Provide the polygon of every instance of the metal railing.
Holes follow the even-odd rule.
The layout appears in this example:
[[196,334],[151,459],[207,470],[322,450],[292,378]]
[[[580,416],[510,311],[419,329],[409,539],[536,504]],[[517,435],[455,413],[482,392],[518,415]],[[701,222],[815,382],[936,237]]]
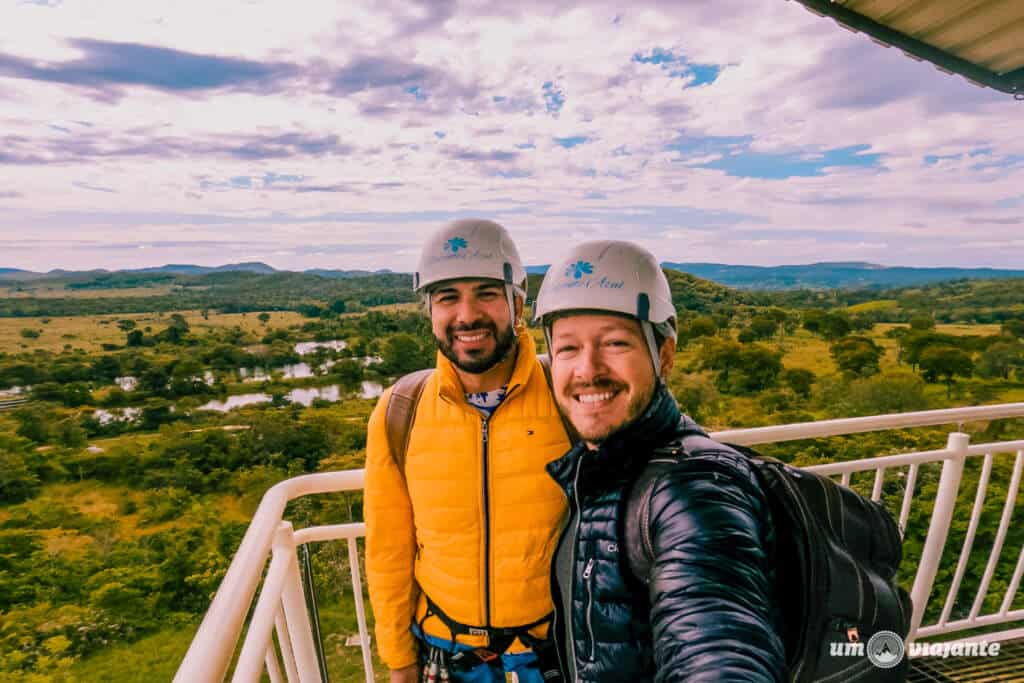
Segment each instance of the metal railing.
[[[1012,523],[1024,462],[1024,440],[969,446],[969,436],[959,431],[966,422],[1024,417],[1024,403],[1018,403],[793,424],[713,433],[715,439],[746,445],[772,443],[894,429],[951,424],[959,425],[943,449],[810,466],[805,469],[836,477],[849,486],[855,474],[874,473],[871,496],[876,502],[883,499],[887,473],[896,472],[889,482],[901,479],[903,492],[898,519],[901,531],[905,529],[915,500],[915,490],[924,467],[942,465],[927,532],[911,590],[914,608],[909,640],[1024,621],[1024,609],[1011,609],[1024,572],[1024,548],[1020,549],[1012,577],[996,612],[981,614]],[[296,531],[282,517],[287,501],[306,495],[357,490],[363,487],[363,469],[301,476],[278,483],[266,493],[176,675],[176,683],[223,681],[238,647],[238,642],[261,577],[263,582],[233,673],[232,681],[258,681],[265,670],[273,683],[285,681],[278,656],[289,681],[321,681],[320,671],[295,550],[306,543],[346,539],[366,682],[374,681],[357,542],[366,531],[363,523],[312,527]],[[966,617],[950,620],[974,545],[996,457],[1015,457],[998,528],[982,579]],[[968,528],[960,550],[959,561],[937,623],[921,626],[950,531],[965,466],[976,459],[983,461]],[[972,638],[992,641],[1024,636],[1024,628],[1013,628]]]

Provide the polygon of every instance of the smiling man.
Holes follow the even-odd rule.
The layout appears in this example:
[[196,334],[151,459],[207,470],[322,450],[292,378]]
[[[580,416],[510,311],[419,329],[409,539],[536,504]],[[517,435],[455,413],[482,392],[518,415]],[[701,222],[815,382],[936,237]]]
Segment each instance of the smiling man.
[[552,612],[549,577],[551,557],[566,508],[564,496],[543,468],[570,446],[530,336],[521,320],[527,278],[516,248],[505,229],[491,220],[458,220],[435,233],[423,247],[414,285],[424,296],[439,353],[436,370],[415,385],[422,392],[412,401],[413,420],[403,455],[389,444],[389,411],[395,387],[384,394],[371,417],[368,430],[365,502],[367,533],[367,572],[380,656],[391,670],[391,682],[411,683],[447,668],[450,681],[507,681],[506,675],[520,683],[542,683],[535,650],[545,651]]
[[765,497],[747,459],[727,446],[711,441],[694,422],[682,414],[664,382],[674,363],[676,328],[670,286],[652,254],[629,242],[603,241],[581,244],[548,271],[535,304],[552,354],[553,391],[558,405],[583,440],[547,468],[570,502],[570,519],[557,547],[551,582],[556,608],[555,633],[563,676],[572,681],[784,681],[784,652],[774,617],[777,613],[770,563],[774,535]]

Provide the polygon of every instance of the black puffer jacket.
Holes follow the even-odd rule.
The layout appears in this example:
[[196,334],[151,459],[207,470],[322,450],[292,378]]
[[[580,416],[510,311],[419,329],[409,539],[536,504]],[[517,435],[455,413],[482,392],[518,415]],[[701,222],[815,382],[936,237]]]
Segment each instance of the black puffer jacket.
[[[690,418],[682,416],[667,389],[660,385],[650,406],[637,421],[592,452],[581,443],[547,468],[550,474],[563,488],[570,501],[570,521],[560,540],[553,570],[553,593],[556,609],[554,632],[566,681],[724,681],[769,682],[785,680],[784,648],[776,629],[774,583],[768,556],[773,541],[770,517],[763,494],[747,461],[724,445],[719,452],[693,452],[643,485],[651,500],[648,506],[631,506],[631,519],[626,511],[630,489],[657,449],[666,447],[686,432],[701,430]],[[638,557],[638,547],[627,553],[626,543],[638,544],[645,530],[656,558],[643,583],[633,575],[628,557]],[[571,586],[571,595],[560,589]]]

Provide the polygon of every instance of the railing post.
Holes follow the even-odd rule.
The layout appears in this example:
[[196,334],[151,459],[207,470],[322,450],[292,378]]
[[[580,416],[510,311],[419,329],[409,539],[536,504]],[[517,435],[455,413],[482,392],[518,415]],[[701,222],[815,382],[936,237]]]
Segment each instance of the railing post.
[[969,444],[970,435],[960,432],[954,432],[948,435],[947,448],[951,453],[943,463],[935,502],[928,530],[911,593],[913,604],[913,612],[908,636],[908,640],[913,640],[921,624],[946,542],[954,511]]
[[287,629],[291,640],[300,683],[322,683],[319,664],[313,640],[310,622],[302,587],[296,552],[294,536],[290,538],[291,544],[288,574],[284,584],[282,599]]

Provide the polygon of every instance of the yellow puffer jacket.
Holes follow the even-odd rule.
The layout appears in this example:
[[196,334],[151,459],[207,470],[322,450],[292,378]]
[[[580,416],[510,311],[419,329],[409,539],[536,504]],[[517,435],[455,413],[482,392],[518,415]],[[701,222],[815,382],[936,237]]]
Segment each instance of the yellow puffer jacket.
[[[545,471],[545,465],[565,453],[570,446],[528,332],[519,335],[517,356],[506,398],[485,423],[481,413],[466,402],[461,384],[451,362],[438,353],[437,368],[424,387],[410,439],[403,480],[388,449],[384,414],[390,391],[382,396],[370,418],[368,432],[365,501],[367,575],[380,657],[393,670],[415,663],[416,646],[409,626],[426,612],[422,590],[452,619],[471,626],[513,627],[533,623],[553,610],[550,592],[550,562],[566,512],[565,496]],[[423,625],[427,634],[451,638],[439,619],[429,618]],[[485,641],[461,636],[459,640],[478,647]],[[518,641],[510,651],[522,649]]]

